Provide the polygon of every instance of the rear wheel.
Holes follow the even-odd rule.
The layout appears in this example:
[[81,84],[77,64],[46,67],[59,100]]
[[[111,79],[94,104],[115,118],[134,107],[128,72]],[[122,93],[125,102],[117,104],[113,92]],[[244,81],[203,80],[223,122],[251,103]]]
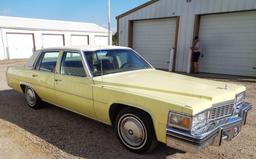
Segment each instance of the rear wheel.
[[28,106],[32,108],[36,108],[35,109],[40,107],[40,105],[39,105],[41,101],[37,94],[36,93],[31,87],[27,86],[25,88],[25,98]]
[[142,111],[134,109],[122,109],[117,116],[115,126],[116,133],[119,139],[124,146],[128,149],[132,151],[137,153],[141,153],[153,150],[153,149],[156,145],[156,141],[153,124],[151,119],[149,115]]

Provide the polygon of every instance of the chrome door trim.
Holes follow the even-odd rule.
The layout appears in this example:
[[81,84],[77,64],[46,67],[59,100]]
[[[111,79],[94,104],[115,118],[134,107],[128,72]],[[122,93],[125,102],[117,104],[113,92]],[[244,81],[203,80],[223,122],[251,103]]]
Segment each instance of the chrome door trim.
[[84,65],[84,68],[86,72],[88,77],[91,78],[93,78],[93,76],[91,72],[88,64],[85,57],[83,50],[80,50],[81,58],[82,56],[82,61]]

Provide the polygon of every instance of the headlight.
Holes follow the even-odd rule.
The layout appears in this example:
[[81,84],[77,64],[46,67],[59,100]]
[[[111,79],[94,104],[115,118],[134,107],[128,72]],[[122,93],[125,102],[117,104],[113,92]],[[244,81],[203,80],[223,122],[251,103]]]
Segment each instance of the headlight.
[[244,102],[245,98],[245,92],[240,92],[242,93],[237,94],[235,100],[235,104],[237,105],[243,102]]
[[180,114],[172,112],[169,113],[169,117],[168,126],[188,130],[190,131],[191,130],[192,132],[203,127],[207,124],[208,116],[208,111],[206,111],[204,112],[192,117],[187,115]]
[[203,127],[207,124],[208,116],[208,111],[206,111],[204,112],[199,114],[193,117],[192,126],[192,127],[191,131],[193,132]]
[[186,116],[186,115],[174,113],[175,112],[171,112],[170,111],[169,116],[168,126],[179,128],[187,130],[190,130],[191,129],[192,119],[190,116]]

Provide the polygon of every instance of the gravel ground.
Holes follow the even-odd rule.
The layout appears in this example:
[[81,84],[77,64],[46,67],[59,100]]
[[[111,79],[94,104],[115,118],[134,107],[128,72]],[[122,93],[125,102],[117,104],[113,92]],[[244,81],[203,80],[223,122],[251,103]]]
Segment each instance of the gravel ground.
[[[19,158],[23,159],[46,158],[106,158],[136,158],[141,159],[166,158],[171,159],[218,158],[243,159],[247,158],[256,159],[256,115],[255,106],[249,114],[247,125],[243,127],[241,134],[234,140],[230,142],[224,142],[221,147],[212,147],[207,148],[201,152],[193,154],[181,152],[167,147],[161,143],[155,151],[150,154],[140,155],[135,154],[128,151],[121,146],[114,133],[111,127],[105,125],[65,110],[47,104],[42,108],[38,110],[31,109],[26,106],[23,95],[12,90],[7,85],[5,79],[5,74],[6,66],[14,64],[10,63],[0,64],[0,158]],[[248,81],[224,80],[226,81],[241,84],[247,86],[247,101],[256,106],[256,81]]]

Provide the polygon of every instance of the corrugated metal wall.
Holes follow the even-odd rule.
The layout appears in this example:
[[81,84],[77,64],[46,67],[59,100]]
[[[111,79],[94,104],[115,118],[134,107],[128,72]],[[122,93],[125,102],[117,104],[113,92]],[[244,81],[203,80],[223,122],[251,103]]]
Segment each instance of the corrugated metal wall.
[[128,20],[145,19],[154,18],[171,17],[180,16],[179,34],[178,39],[176,61],[176,71],[186,71],[188,58],[189,49],[192,44],[193,35],[194,27],[195,15],[201,14],[216,13],[237,11],[250,10],[256,10],[256,0],[192,0],[188,4],[187,0],[160,0],[148,6],[136,11],[129,14],[119,19],[119,45],[128,46]]

